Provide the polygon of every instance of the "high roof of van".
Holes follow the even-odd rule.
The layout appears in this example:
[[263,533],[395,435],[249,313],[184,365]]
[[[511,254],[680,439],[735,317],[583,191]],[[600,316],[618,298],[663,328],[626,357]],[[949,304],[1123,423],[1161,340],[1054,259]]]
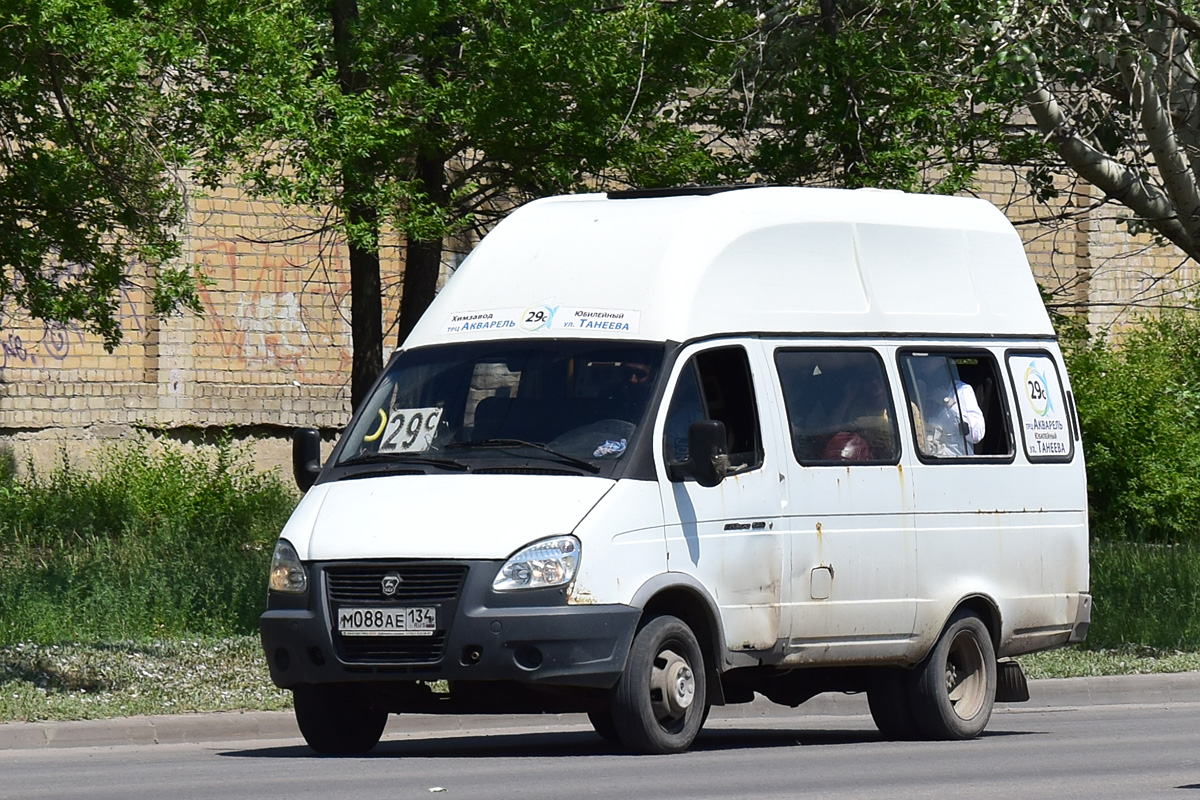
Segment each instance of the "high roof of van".
[[725,333],[900,334],[942,336],[1053,336],[1053,331],[1017,233],[999,209],[984,200],[865,189],[853,190],[788,187],[759,187],[709,193],[627,197],[587,194],[543,198],[518,208],[486,236],[452,276],[406,341],[405,347],[446,342],[522,336],[622,338],[683,341]]

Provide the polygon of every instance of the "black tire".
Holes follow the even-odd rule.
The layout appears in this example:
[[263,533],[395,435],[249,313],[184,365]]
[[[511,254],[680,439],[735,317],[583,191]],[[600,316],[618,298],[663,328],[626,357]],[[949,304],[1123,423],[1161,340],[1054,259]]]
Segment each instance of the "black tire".
[[872,681],[867,692],[869,708],[874,722],[884,738],[892,740],[910,740],[918,738],[920,733],[910,702],[912,687],[912,676],[909,671],[897,669],[887,669],[879,672]]
[[350,755],[366,753],[379,742],[388,717],[387,711],[372,707],[362,693],[354,687],[333,684],[297,686],[293,692],[296,719],[301,732],[309,746],[318,753],[332,755]]
[[951,618],[934,649],[916,670],[910,700],[913,715],[922,735],[928,739],[955,740],[975,738],[985,729],[993,708],[997,684],[995,652],[989,631],[980,618],[968,610],[960,610]]
[[606,741],[613,744],[620,744],[621,740],[618,734],[616,724],[613,718],[611,709],[608,703],[599,701],[588,706],[587,711],[588,718],[597,734]]
[[688,750],[703,724],[707,710],[705,668],[702,654],[695,635],[685,623],[673,616],[658,616],[648,620],[634,638],[623,674],[610,693],[610,707],[617,734],[622,744],[633,752],[651,754],[677,753]]

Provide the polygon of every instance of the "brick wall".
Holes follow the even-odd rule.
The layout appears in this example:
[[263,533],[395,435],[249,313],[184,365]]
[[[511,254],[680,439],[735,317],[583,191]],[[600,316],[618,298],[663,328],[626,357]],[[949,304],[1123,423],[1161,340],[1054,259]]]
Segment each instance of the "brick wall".
[[[187,313],[161,322],[152,315],[147,296],[153,277],[139,264],[129,265],[129,288],[122,292],[120,310],[124,341],[111,354],[104,351],[99,339],[76,326],[46,326],[8,308],[0,319],[0,440],[43,462],[55,457],[63,445],[124,436],[134,425],[172,430],[194,437],[196,432],[230,428],[265,437],[264,464],[286,464],[289,429],[303,425],[338,430],[348,419],[351,352],[348,319],[349,276],[346,250],[328,236],[302,235],[323,225],[321,216],[286,214],[272,204],[250,201],[231,193],[196,200],[191,208],[184,241],[186,257],[201,268],[207,282],[199,291],[205,314]],[[389,325],[398,310],[396,288],[402,269],[396,242],[389,242],[382,251],[384,282],[393,292],[384,300]]]
[[1060,175],[1056,183],[1060,196],[1046,204],[1035,204],[1024,188],[1018,169],[998,168],[982,172],[978,185],[981,195],[999,206],[1021,233],[1034,274],[1041,286],[1051,294],[1051,303],[1065,311],[1085,314],[1092,332],[1108,336],[1135,322],[1138,316],[1182,303],[1200,282],[1200,269],[1177,248],[1162,245],[1148,234],[1131,235],[1123,222],[1130,214],[1119,205],[1102,203],[1097,191],[1089,186]]
[[[229,193],[195,201],[186,228],[185,251],[208,279],[200,294],[206,312],[157,321],[150,312],[146,289],[154,279],[138,264],[129,265],[130,286],[121,294],[120,315],[126,339],[112,354],[105,352],[96,337],[76,327],[38,325],[10,309],[0,315],[0,441],[43,461],[54,457],[65,442],[71,446],[124,435],[137,426],[164,428],[185,436],[225,428],[264,438],[256,447],[263,465],[285,465],[288,458],[287,435],[296,426],[318,426],[332,433],[344,425],[349,415],[349,277],[346,251],[329,237],[303,236],[325,223],[319,214],[300,215]],[[1077,308],[1097,331],[1118,327],[1130,320],[1130,302],[1152,307],[1197,281],[1196,267],[1173,248],[1159,248],[1146,236],[1130,238],[1119,224],[1120,208],[1096,205],[1092,192],[1061,179],[1059,198],[1047,209],[1022,194],[1023,183],[1014,169],[992,169],[980,175],[979,192],[1000,206],[1021,231],[1036,277],[1060,305]],[[402,264],[398,244],[388,241],[382,251],[387,327],[395,320]]]

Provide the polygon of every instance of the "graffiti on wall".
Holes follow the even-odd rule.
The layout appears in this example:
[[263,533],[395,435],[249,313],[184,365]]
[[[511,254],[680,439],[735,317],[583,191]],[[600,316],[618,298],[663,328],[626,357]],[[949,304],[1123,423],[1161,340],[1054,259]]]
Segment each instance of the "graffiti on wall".
[[[88,335],[81,324],[32,319],[23,310],[6,307],[0,309],[0,375],[6,370],[25,368],[60,368],[73,353],[74,348],[86,349],[90,345],[103,353],[102,346],[96,337]],[[127,336],[131,330],[144,335],[145,327],[141,304],[134,300],[135,287],[129,282],[118,289],[118,319]],[[84,268],[80,265],[70,265],[53,278],[58,285],[82,276]],[[128,276],[135,266],[131,264]]]
[[[200,269],[211,280],[198,291],[206,313],[196,321],[199,344],[215,344],[217,353],[207,368],[224,370],[281,371],[307,378],[315,371],[348,375],[353,358],[349,340],[349,279],[344,257],[330,254],[320,264],[307,253],[285,248],[280,253],[247,254],[244,243],[225,240],[212,242],[196,250]],[[68,368],[71,356],[103,354],[102,343],[81,325],[33,320],[21,309],[0,307],[0,378],[6,370]],[[136,344],[150,328],[149,312],[138,288],[131,283],[119,289],[118,318],[129,343]],[[81,266],[66,270],[59,280],[66,281],[81,274]]]
[[76,338],[81,345],[85,340],[83,332],[76,326],[70,326],[55,322],[42,322],[40,337],[31,322],[15,327],[24,332],[34,331],[33,336],[38,337],[36,341],[28,340],[19,333],[12,330],[12,325],[5,325],[5,330],[0,333],[0,371],[11,368],[49,366],[65,361],[71,353],[72,340]]
[[352,360],[347,313],[350,289],[347,270],[342,256],[328,254],[320,262],[306,253],[287,252],[269,253],[256,257],[248,267],[243,243],[224,240],[210,243],[198,249],[202,271],[213,279],[213,284],[201,288],[200,296],[206,312],[202,325],[219,348],[222,369],[279,370],[307,378],[316,359],[321,358],[326,371],[334,360],[336,372],[347,374]]

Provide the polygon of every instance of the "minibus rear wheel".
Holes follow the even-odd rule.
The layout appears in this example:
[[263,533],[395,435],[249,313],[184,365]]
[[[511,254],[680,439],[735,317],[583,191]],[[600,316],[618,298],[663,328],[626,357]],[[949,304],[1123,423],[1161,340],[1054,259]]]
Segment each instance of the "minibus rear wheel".
[[993,708],[997,679],[995,652],[989,631],[981,619],[970,610],[960,609],[951,618],[933,650],[922,664],[916,668],[911,696],[911,707],[918,726],[926,738],[941,740],[970,739],[981,734],[988,722]]
[[636,634],[626,662],[625,670],[610,693],[610,708],[617,735],[624,746],[635,752],[651,754],[675,753],[688,750],[703,724],[707,709],[705,667],[702,654],[694,632],[681,620],[669,614],[649,618]]
[[334,755],[362,754],[372,749],[379,741],[387,721],[388,712],[372,707],[362,693],[352,686],[330,684],[296,686],[293,691],[296,720],[301,732],[309,746],[318,753]]

